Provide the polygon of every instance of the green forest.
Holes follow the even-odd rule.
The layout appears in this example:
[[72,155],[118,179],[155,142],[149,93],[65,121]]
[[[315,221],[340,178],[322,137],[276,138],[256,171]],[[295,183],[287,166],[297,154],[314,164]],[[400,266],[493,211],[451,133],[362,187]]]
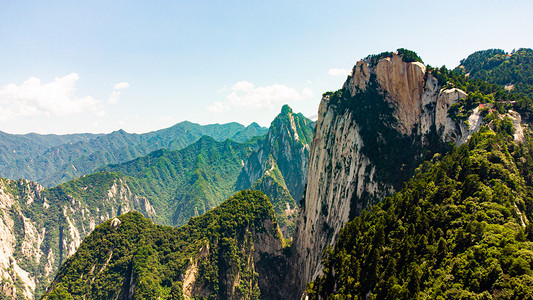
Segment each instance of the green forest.
[[490,126],[485,126],[466,143],[443,156],[436,154],[432,160],[422,164],[400,192],[367,210],[345,226],[336,245],[324,255],[325,275],[308,285],[307,292],[311,298],[348,299],[533,299],[533,227],[529,221],[533,218],[533,140],[530,136],[524,144],[514,144],[510,119],[497,119]]
[[156,225],[138,213],[131,212],[99,225],[84,241],[77,252],[64,263],[49,290],[41,299],[114,299],[118,297],[126,297],[130,291],[130,287],[134,286],[133,299],[183,299],[183,280],[188,268],[195,263],[198,273],[195,288],[207,299],[224,299],[229,297],[259,299],[261,292],[258,272],[266,272],[275,266],[268,261],[276,257],[269,257],[269,253],[262,253],[263,267],[253,267],[259,262],[253,260],[254,242],[259,238],[270,237],[281,250],[282,240],[272,206],[264,194],[257,191],[241,191],[214,209],[199,217],[190,219],[187,224],[179,228]]

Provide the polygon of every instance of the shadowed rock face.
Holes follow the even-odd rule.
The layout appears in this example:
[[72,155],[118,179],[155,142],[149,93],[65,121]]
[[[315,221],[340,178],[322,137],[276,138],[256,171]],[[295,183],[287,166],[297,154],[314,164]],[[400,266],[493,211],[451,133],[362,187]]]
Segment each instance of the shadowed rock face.
[[297,221],[291,263],[292,270],[287,281],[287,293],[292,293],[293,298],[298,298],[307,283],[315,278],[321,271],[320,261],[324,250],[335,242],[341,228],[364,208],[378,202],[398,189],[405,180],[410,177],[418,164],[424,159],[441,150],[450,142],[463,143],[474,131],[457,124],[447,116],[449,107],[460,99],[466,97],[466,93],[457,89],[443,90],[438,81],[420,62],[404,62],[400,55],[394,53],[391,57],[383,58],[373,65],[363,60],[357,63],[341,90],[324,94],[319,109],[318,119],[310,153],[305,201]]

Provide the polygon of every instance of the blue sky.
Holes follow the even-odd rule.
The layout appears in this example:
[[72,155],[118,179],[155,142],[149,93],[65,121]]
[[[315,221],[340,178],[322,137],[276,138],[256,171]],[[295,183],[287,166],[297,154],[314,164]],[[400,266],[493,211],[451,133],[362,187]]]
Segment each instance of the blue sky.
[[11,133],[45,133],[110,132],[121,128],[129,132],[144,132],[164,128],[184,120],[205,124],[235,121],[247,125],[254,121],[266,127],[285,103],[308,116],[316,115],[322,92],[341,88],[347,72],[360,59],[370,54],[394,50],[401,47],[415,50],[429,65],[454,67],[469,54],[477,50],[500,48],[510,52],[513,48],[533,47],[533,1],[333,1],[36,1],[2,0],[0,4],[0,130]]

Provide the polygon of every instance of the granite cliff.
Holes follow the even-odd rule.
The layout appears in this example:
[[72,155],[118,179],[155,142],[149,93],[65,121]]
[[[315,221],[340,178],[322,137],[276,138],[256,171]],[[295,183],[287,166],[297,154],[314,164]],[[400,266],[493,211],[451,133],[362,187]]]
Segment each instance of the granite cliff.
[[307,183],[303,204],[296,225],[296,230],[292,249],[291,272],[288,277],[286,291],[296,299],[307,284],[322,272],[321,258],[325,249],[334,244],[340,231],[348,221],[359,215],[364,208],[377,203],[400,188],[405,181],[411,177],[415,169],[422,161],[447,148],[448,143],[462,144],[482,125],[479,109],[475,109],[468,117],[467,122],[458,122],[450,117],[448,110],[460,100],[468,97],[465,92],[456,88],[445,87],[419,59],[408,59],[399,53],[386,53],[382,55],[371,56],[356,63],[351,74],[339,91],[324,93],[319,109],[318,119],[310,153]]

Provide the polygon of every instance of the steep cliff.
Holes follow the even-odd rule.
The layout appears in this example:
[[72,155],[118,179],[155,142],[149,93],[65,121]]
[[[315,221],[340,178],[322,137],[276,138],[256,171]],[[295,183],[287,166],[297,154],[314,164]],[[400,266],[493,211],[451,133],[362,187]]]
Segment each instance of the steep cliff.
[[320,274],[322,267],[320,262],[324,249],[335,241],[342,227],[366,207],[375,204],[398,189],[411,175],[420,162],[446,147],[448,142],[463,143],[477,127],[470,128],[470,124],[462,123],[458,124],[448,116],[448,109],[461,99],[466,97],[466,93],[454,88],[444,89],[438,79],[418,60],[410,61],[403,55],[391,54],[372,56],[358,62],[340,91],[325,93],[320,104],[317,123],[310,154],[305,199],[298,218],[293,246],[292,272],[287,283],[290,291],[294,291],[294,298],[303,290],[305,284]]
[[307,176],[307,167],[310,145],[313,134],[313,123],[301,114],[294,113],[288,105],[284,105],[279,115],[274,119],[264,140],[259,142],[259,146],[247,159],[236,183],[236,190],[249,188],[261,190],[268,195],[274,206],[284,237],[292,238],[294,227],[294,220],[297,209],[297,202],[302,198]]
[[0,293],[20,299],[33,299],[34,295],[40,295],[49,284],[62,262],[76,251],[82,240],[86,236],[100,223],[114,216],[135,209],[156,219],[155,212],[146,198],[133,195],[127,183],[114,173],[100,173],[84,177],[52,189],[46,189],[35,183],[24,180],[13,181],[0,178],[0,250],[0,273],[2,280]]
[[202,297],[217,299],[279,299],[279,290],[268,288],[270,282],[281,282],[276,276],[276,268],[281,260],[282,240],[272,206],[265,195],[256,191],[241,191],[216,208],[197,218],[191,219],[187,225],[177,228],[154,225],[151,221],[136,213],[130,213],[108,221],[98,227],[82,244],[77,252],[65,262],[43,299],[54,299],[64,297],[82,297],[86,299],[177,299]]
[[529,194],[532,188],[533,144],[530,136],[517,144],[511,118],[501,116],[484,126],[463,145],[443,155],[435,155],[433,159],[420,165],[415,174],[404,186],[402,190],[362,213],[343,228],[334,248],[326,252],[324,274],[308,286],[307,292],[310,299],[530,299],[533,294],[532,246],[533,238],[533,201]]

